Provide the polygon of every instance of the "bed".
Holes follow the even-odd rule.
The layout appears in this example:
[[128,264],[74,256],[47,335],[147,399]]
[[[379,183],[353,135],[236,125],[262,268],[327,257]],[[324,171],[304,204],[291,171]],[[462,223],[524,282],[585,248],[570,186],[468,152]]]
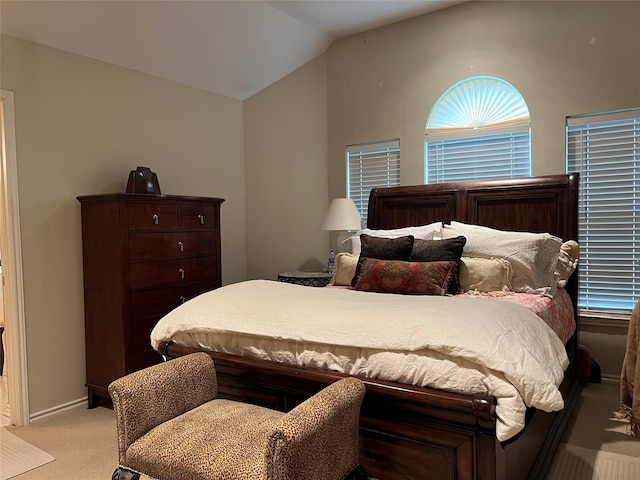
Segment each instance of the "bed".
[[[362,462],[371,477],[383,480],[406,479],[542,479],[548,467],[579,395],[577,364],[579,324],[573,312],[573,328],[559,341],[561,335],[547,342],[566,363],[555,368],[553,390],[558,392],[553,408],[525,408],[523,427],[506,428],[500,410],[503,399],[487,390],[472,388],[462,391],[403,383],[392,376],[363,377],[367,390],[360,417],[360,449]],[[499,230],[551,235],[565,240],[577,238],[578,175],[572,174],[509,180],[499,180],[372,189],[369,205],[368,228],[374,230],[427,225],[438,222],[461,228],[489,227]],[[315,360],[300,364],[289,364],[279,358],[265,358],[258,355],[243,355],[247,345],[239,345],[239,350],[222,346],[211,347],[189,334],[180,336],[180,329],[175,326],[176,337],[161,332],[171,322],[163,318],[152,334],[154,345],[163,356],[170,358],[205,349],[216,361],[220,394],[230,399],[247,401],[287,411],[337,379],[360,370],[339,368],[322,369]],[[265,297],[277,295],[273,289],[286,289],[286,298],[322,296],[320,305],[340,301],[348,295],[369,295],[372,310],[384,309],[375,304],[384,294],[332,287],[314,288],[257,281]],[[505,317],[516,311],[506,302],[490,303],[496,300],[455,298],[456,302],[475,302],[475,310],[490,310],[497,317]],[[560,291],[538,296],[562,299],[576,313],[577,277],[574,272]],[[477,320],[475,314],[461,313],[455,307],[450,322],[460,328]],[[325,311],[326,330],[336,330],[341,321],[335,311]],[[419,295],[387,295],[404,298],[407,306],[404,317],[410,316],[409,302],[420,302]],[[239,298],[248,298],[250,284],[232,286]],[[380,354],[379,344],[356,344],[362,348],[369,346],[372,352]],[[450,296],[434,296],[431,301],[449,302]],[[536,324],[536,335],[546,335],[545,327]],[[322,322],[317,317],[309,316],[311,324]],[[418,328],[417,324],[406,327],[411,333]],[[256,293],[248,303],[259,303]],[[195,308],[191,300],[185,308]],[[244,337],[258,334],[251,330]],[[537,381],[530,387],[537,392]],[[441,302],[437,308],[448,309]],[[392,342],[383,337],[380,342]]]

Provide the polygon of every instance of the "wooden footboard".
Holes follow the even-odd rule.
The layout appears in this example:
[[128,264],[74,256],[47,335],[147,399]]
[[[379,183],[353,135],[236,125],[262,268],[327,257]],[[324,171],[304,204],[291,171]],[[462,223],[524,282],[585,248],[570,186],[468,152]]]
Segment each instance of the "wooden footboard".
[[[518,438],[506,445],[501,445],[495,438],[495,399],[489,395],[468,395],[363,378],[367,391],[362,405],[360,421],[360,446],[361,462],[367,469],[370,476],[382,480],[432,479],[437,480],[465,480],[524,479],[532,472],[530,478],[541,479],[548,466],[562,434],[565,413],[568,417],[570,408],[558,415],[541,412],[533,413],[530,424]],[[293,366],[212,352],[208,352],[216,363],[220,397],[249,402],[284,411],[288,411],[329,384],[346,375],[339,373]],[[193,348],[163,343],[158,350],[169,359],[197,351]],[[557,422],[557,435],[547,434]]]

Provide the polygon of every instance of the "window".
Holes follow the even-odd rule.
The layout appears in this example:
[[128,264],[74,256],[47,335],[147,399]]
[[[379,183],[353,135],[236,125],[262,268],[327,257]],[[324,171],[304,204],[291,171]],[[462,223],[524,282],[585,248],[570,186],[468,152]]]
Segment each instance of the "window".
[[347,146],[346,151],[347,175],[347,196],[353,200],[361,215],[363,228],[367,224],[368,202],[371,189],[379,187],[400,186],[400,148],[399,139],[389,141],[367,144]]
[[603,316],[630,312],[640,299],[640,108],[623,111],[567,118],[566,138],[567,150],[567,171],[580,173],[579,210],[579,237],[580,251],[578,304],[583,313],[591,313]]
[[475,76],[463,80],[454,85],[443,94],[433,108],[426,125],[425,142],[425,183],[437,183],[489,178],[511,178],[531,176],[529,111],[523,98],[516,88],[502,79],[488,76]]

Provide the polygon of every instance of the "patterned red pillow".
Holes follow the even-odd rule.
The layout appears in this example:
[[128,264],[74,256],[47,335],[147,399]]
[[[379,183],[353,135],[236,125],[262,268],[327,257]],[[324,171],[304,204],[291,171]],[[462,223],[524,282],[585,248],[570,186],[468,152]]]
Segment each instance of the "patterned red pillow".
[[[365,234],[360,234],[361,247],[360,258],[366,257],[387,260],[396,260],[409,261],[415,238],[414,236],[410,235],[394,238],[390,238],[376,237]],[[360,266],[360,262],[357,263],[354,277],[350,286],[355,287],[355,280],[359,273]]]
[[451,281],[456,277],[458,266],[457,262],[453,261],[425,262],[413,262],[393,260],[380,260],[360,256],[358,273],[355,279],[354,289],[364,291],[387,293],[446,296]]
[[[408,260],[414,262],[452,261],[455,261],[459,265],[460,261],[466,241],[466,237],[462,236],[449,239],[435,240],[415,239],[411,255]],[[459,293],[460,287],[457,273],[449,286],[449,293],[454,294]]]

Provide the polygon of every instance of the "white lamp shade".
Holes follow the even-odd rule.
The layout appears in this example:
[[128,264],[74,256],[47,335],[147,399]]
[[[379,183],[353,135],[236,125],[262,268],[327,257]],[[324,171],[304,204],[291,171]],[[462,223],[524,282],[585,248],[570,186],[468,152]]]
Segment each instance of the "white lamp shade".
[[348,198],[337,198],[332,201],[324,220],[319,230],[337,231],[356,230],[361,228],[361,218],[358,210],[353,201]]

